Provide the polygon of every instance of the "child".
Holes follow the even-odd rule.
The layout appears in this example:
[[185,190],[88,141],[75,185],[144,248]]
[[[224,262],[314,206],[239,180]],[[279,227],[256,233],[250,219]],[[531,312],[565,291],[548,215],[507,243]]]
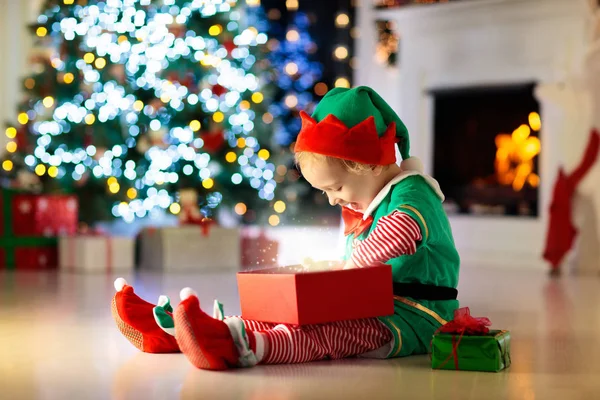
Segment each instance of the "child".
[[[395,314],[391,316],[307,326],[296,326],[246,321],[238,317],[212,318],[201,310],[197,296],[191,289],[182,289],[181,302],[173,314],[166,298],[162,297],[156,307],[138,298],[123,280],[116,282],[117,292],[113,301],[113,314],[120,329],[131,342],[143,351],[154,352],[183,351],[194,366],[203,369],[221,369],[262,364],[295,363],[355,356],[385,358],[427,353],[432,334],[451,317],[458,306],[456,288],[458,281],[459,261],[448,220],[442,208],[443,196],[436,181],[423,173],[419,161],[409,157],[409,139],[407,129],[397,115],[380,96],[367,86],[351,89],[337,88],[330,91],[317,106],[312,117],[302,112],[303,125],[295,147],[296,159],[304,176],[313,187],[323,191],[332,206],[341,205],[347,240],[345,268],[363,268],[386,262],[393,267]],[[396,165],[396,142],[403,160],[401,166]],[[217,308],[216,317],[223,314]]]

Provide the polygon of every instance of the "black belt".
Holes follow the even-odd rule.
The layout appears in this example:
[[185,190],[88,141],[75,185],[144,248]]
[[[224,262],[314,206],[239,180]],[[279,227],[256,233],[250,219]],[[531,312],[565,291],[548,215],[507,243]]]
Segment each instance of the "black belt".
[[395,296],[410,297],[419,300],[456,300],[459,292],[454,288],[431,285],[428,285],[416,283],[399,283],[393,282],[393,292]]

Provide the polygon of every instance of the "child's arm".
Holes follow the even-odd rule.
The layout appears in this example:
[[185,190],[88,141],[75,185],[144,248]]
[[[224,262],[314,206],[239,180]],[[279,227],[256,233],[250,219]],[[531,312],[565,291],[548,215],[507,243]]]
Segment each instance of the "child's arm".
[[419,226],[413,218],[406,214],[396,210],[393,214],[380,218],[376,227],[367,238],[358,245],[353,251],[350,262],[345,266],[347,268],[355,266],[361,268],[386,262],[391,259],[403,255],[414,254],[416,251],[417,242],[421,241],[422,237]]

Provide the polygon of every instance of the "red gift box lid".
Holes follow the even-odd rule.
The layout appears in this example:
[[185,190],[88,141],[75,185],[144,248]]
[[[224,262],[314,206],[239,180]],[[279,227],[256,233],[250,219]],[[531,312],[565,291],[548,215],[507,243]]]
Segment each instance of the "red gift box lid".
[[328,270],[319,269],[313,270],[298,265],[251,271],[239,272],[237,276],[242,315],[244,319],[276,323],[286,323],[298,325],[304,325],[391,315],[394,313],[393,290],[391,266],[387,265],[358,269],[343,270],[337,265]]

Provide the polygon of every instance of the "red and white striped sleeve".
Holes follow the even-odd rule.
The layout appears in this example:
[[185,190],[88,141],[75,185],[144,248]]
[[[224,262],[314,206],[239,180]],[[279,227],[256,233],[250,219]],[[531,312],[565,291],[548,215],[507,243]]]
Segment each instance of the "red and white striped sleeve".
[[377,223],[376,227],[366,239],[358,244],[352,254],[351,259],[357,267],[361,268],[384,263],[391,259],[404,255],[414,254],[416,252],[417,242],[422,241],[422,236],[419,225],[412,217],[405,213],[399,211],[395,211],[390,215],[380,218]]

